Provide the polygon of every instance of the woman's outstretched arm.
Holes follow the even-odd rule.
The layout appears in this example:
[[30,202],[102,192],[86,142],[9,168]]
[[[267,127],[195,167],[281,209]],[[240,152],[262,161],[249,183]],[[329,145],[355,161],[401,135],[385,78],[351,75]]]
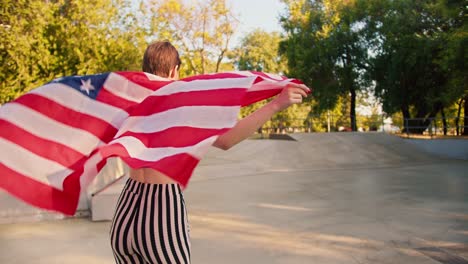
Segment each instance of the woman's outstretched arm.
[[303,97],[306,97],[309,91],[311,90],[304,85],[294,84],[290,84],[285,88],[284,88],[278,96],[270,102],[251,114],[237,122],[237,124],[231,129],[222,135],[214,142],[213,146],[226,150],[247,138],[265,123],[276,113],[285,109],[293,104],[297,104],[302,103]]

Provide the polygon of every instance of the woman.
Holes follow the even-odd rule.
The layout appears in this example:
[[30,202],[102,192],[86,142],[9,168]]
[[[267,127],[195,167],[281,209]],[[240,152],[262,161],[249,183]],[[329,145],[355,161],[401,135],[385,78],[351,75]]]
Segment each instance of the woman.
[[[130,176],[119,199],[110,232],[112,249],[117,263],[190,263],[190,242],[186,209],[184,199],[179,184],[159,171],[150,168],[130,169]],[[288,107],[293,104],[300,103],[310,90],[303,85],[292,84],[287,87],[273,100],[255,112],[241,120],[230,130],[218,137],[213,145],[225,151],[250,136],[276,113]],[[143,71],[172,80],[178,80],[179,76],[180,60],[177,50],[167,41],[151,43],[145,52],[143,60]]]

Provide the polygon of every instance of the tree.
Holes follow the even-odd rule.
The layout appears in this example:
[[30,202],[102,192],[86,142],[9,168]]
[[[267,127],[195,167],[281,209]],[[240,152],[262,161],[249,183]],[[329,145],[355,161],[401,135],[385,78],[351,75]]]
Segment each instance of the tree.
[[[376,55],[371,61],[371,66],[368,72],[376,83],[376,93],[382,99],[384,111],[391,114],[401,110],[408,126],[404,130],[415,133],[423,133],[432,120],[439,112],[444,116],[444,108],[448,107],[461,97],[466,89],[466,70],[464,66],[466,59],[461,43],[466,42],[466,32],[464,38],[455,37],[460,35],[460,28],[466,28],[463,21],[464,5],[461,1],[413,1],[407,0],[365,1],[361,0],[359,9],[368,14],[365,25],[368,39]],[[447,12],[448,2],[456,3],[455,12]]]
[[436,2],[435,8],[441,15],[445,22],[442,28],[446,46],[442,51],[442,58],[438,63],[448,75],[448,81],[445,88],[452,97],[447,100],[447,105],[455,98],[458,108],[456,118],[456,122],[457,136],[459,132],[459,123],[462,105],[464,109],[464,128],[463,135],[468,135],[468,71],[465,64],[468,59],[468,54],[465,49],[468,45],[468,24],[466,21],[467,12],[466,1],[460,0],[440,0]]
[[49,45],[43,38],[48,22],[53,16],[53,11],[54,4],[41,1],[29,1],[21,0],[9,1],[3,0],[0,12],[0,104],[7,102],[17,97],[25,91],[44,82],[44,78],[51,78],[47,74],[47,68],[52,58],[49,51]]
[[355,21],[359,21],[355,16],[360,13],[354,12],[355,1],[325,0],[321,1],[303,0],[299,1],[283,0],[287,5],[287,14],[282,17],[282,25],[287,33],[287,39],[282,44],[281,50],[288,58],[290,71],[294,76],[298,76],[314,88],[314,94],[319,102],[318,107],[319,112],[328,109],[332,109],[340,96],[350,96],[350,109],[349,114],[353,131],[356,131],[356,116],[355,112],[357,91],[367,84],[362,76],[366,66],[367,56],[367,49],[361,35],[362,27]]
[[260,71],[277,74],[284,74],[287,66],[287,58],[279,53],[279,44],[282,39],[278,32],[266,32],[259,29],[256,29],[245,36],[242,40],[240,45],[232,53],[231,59],[239,70],[245,70]]
[[9,101],[25,92],[58,77],[80,74],[91,74],[108,71],[127,70],[138,70],[144,48],[141,31],[135,28],[128,28],[124,20],[132,17],[124,13],[130,5],[130,1],[118,0],[102,0],[86,1],[82,0],[32,1],[8,1],[2,0],[0,36],[0,65],[2,69],[0,73],[0,104]]
[[151,11],[151,33],[161,39],[167,39],[174,43],[179,48],[183,62],[187,64],[183,66],[183,72],[187,75],[202,74],[208,72],[217,72],[222,70],[223,61],[226,57],[229,50],[229,45],[237,24],[237,20],[228,6],[226,6],[225,0],[203,0],[190,2],[186,2],[173,0],[155,0],[148,3],[147,9]]
[[[266,32],[258,29],[249,33],[244,37],[239,45],[231,53],[230,58],[236,66],[238,70],[244,70],[259,71],[276,74],[283,75],[286,70],[287,62],[287,58],[279,53],[279,44],[282,38],[278,32]],[[310,105],[302,105],[298,106],[294,106],[274,115],[270,121],[265,124],[266,127],[275,127],[278,131],[280,127],[300,127],[304,126],[304,122],[310,109]],[[242,108],[240,113],[241,117],[245,117],[266,104],[266,100]]]

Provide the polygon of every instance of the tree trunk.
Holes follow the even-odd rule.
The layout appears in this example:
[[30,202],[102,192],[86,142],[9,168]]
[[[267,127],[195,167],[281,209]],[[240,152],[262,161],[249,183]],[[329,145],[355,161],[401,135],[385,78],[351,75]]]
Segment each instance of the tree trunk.
[[353,86],[350,90],[351,94],[351,98],[350,115],[351,125],[352,131],[357,131],[356,122],[356,110],[355,112],[356,104],[356,92]]
[[203,20],[202,41],[202,48],[200,52],[201,58],[202,74],[205,74],[205,43],[206,25],[206,19],[207,13],[206,9],[204,9]]
[[403,115],[404,125],[403,133],[409,133],[410,131],[409,126],[410,128],[410,116],[409,109],[407,105],[403,105],[401,110]]
[[468,96],[467,94],[464,98],[464,125],[463,134],[464,136],[468,136]]
[[447,122],[445,114],[444,109],[445,108],[441,107],[441,112],[443,124],[443,128],[444,136],[447,136]]
[[456,135],[459,136],[461,131],[460,130],[460,119],[461,111],[464,100],[462,97],[458,103],[457,102],[458,106],[457,116],[455,120],[456,130]]
[[216,65],[215,73],[216,71],[216,73],[219,72],[220,65],[224,57],[225,51],[227,50],[222,50],[222,51],[218,57]]

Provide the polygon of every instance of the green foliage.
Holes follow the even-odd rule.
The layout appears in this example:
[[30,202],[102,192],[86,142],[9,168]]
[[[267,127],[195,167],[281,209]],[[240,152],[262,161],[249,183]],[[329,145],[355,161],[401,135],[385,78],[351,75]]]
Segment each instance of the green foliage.
[[[231,58],[239,70],[246,70],[259,71],[278,74],[282,74],[286,71],[287,59],[278,52],[281,39],[280,34],[276,32],[267,32],[259,30],[254,30],[245,36],[239,46],[231,53]],[[265,124],[266,127],[279,127],[280,125],[292,127],[302,127],[305,119],[310,111],[310,106],[306,103],[301,105],[295,105],[275,115],[270,121]],[[267,103],[267,101],[263,101],[242,108],[240,113],[241,117],[247,116]]]
[[0,103],[10,101],[28,90],[43,84],[57,77],[80,74],[80,75],[119,70],[139,70],[142,53],[144,48],[141,33],[133,27],[131,33],[122,20],[124,17],[129,20],[129,16],[121,11],[128,7],[130,1],[100,0],[86,0],[76,1],[68,0],[46,1],[8,1],[2,0],[0,36],[0,64],[2,69],[0,73]]
[[48,21],[52,20],[53,14],[52,10],[55,4],[49,3],[45,4],[44,1],[27,1],[23,0],[13,1],[7,1],[2,0],[0,12],[0,104],[14,99],[27,90],[41,83],[51,76],[45,76],[50,64],[53,63],[49,50],[49,44],[45,41],[43,37],[46,32]]
[[[283,0],[287,7],[286,13],[282,18],[282,24],[287,34],[287,40],[282,43],[281,50],[288,57],[290,73],[306,81],[306,83],[315,88],[314,95],[318,102],[315,110],[319,113],[334,106],[340,96],[350,95],[350,116],[353,124],[355,94],[360,90],[375,86],[375,92],[383,104],[384,111],[391,114],[401,111],[404,117],[429,118],[463,98],[468,98],[466,61],[467,57],[465,50],[467,46],[466,1],[454,0],[426,0],[422,1],[402,0],[351,0],[347,1],[327,0]],[[428,124],[428,120],[422,120],[417,126],[424,126]]]
[[[270,33],[259,30],[254,30],[246,35],[242,40],[239,46],[230,52],[229,56],[236,66],[238,70],[245,70],[260,71],[279,74],[284,70],[285,62],[282,57],[278,53],[278,45],[281,38],[277,32]],[[241,117],[244,117],[255,111],[265,105],[267,101],[262,101],[242,108],[240,113]]]
[[282,39],[278,32],[267,32],[257,29],[247,34],[242,40],[240,46],[235,49],[232,53],[231,58],[239,70],[248,70],[265,72],[279,74],[284,74],[287,66],[287,58],[279,53],[279,44]]
[[336,0],[320,1],[284,1],[287,5],[287,12],[282,18],[282,25],[287,33],[287,39],[282,43],[281,50],[288,58],[290,75],[297,76],[314,88],[314,96],[318,102],[316,112],[320,113],[335,106],[340,96],[350,95],[350,112],[351,126],[356,130],[355,115],[356,92],[366,85],[362,76],[363,70],[366,65],[367,55],[367,50],[361,33],[362,29],[357,22],[357,14],[354,1],[340,1]]
[[210,72],[217,72],[225,68],[223,61],[226,57],[229,51],[229,45],[237,24],[237,20],[225,2],[225,0],[209,0],[187,1],[165,0],[148,1],[145,8],[151,11],[151,22],[150,35],[160,39],[167,39],[177,46],[181,55],[183,63],[181,71],[182,75],[189,75],[200,74]]
[[[369,20],[366,24],[370,43],[374,43],[375,57],[371,60],[369,73],[372,79],[376,81],[376,93],[382,99],[384,110],[390,114],[401,110],[404,117],[428,118],[435,117],[439,111],[451,105],[466,93],[467,72],[464,63],[467,59],[464,51],[466,44],[466,24],[463,20],[466,12],[463,1],[412,1],[408,0],[390,1],[362,1],[362,6],[366,6]],[[425,126],[429,124],[429,119],[421,120],[409,125]],[[423,128],[411,130],[422,134]]]

